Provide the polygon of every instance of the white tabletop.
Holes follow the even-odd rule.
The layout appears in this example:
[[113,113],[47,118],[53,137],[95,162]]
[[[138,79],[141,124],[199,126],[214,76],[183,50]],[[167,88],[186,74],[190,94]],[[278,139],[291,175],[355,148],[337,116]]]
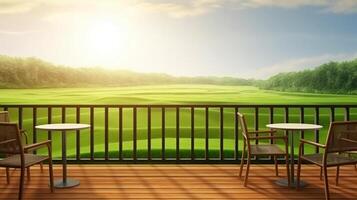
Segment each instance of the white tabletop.
[[275,129],[288,130],[313,130],[320,129],[324,126],[314,124],[296,123],[274,123],[276,124],[271,124],[265,125],[269,128]]
[[56,124],[49,124],[39,125],[35,126],[35,128],[40,130],[57,131],[61,131],[78,130],[85,129],[90,127],[90,125],[86,124],[68,123],[60,123]]

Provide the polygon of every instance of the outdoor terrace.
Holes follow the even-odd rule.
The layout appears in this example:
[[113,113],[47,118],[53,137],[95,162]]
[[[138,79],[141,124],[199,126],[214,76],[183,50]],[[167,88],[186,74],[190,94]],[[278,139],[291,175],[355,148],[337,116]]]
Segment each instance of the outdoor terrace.
[[[284,188],[279,186],[274,183],[279,177],[275,177],[274,165],[252,165],[250,172],[248,188],[243,186],[243,182],[238,176],[238,165],[227,164],[221,165],[214,165],[210,164],[200,165],[170,165],[166,164],[154,165],[149,164],[129,165],[106,164],[96,165],[81,164],[79,165],[69,165],[68,172],[70,177],[80,180],[81,184],[77,187],[65,189],[56,189],[55,193],[51,193],[48,184],[48,175],[47,166],[42,173],[38,166],[32,168],[31,181],[25,181],[25,187],[24,194],[25,199],[325,199],[323,182],[319,177],[319,167],[308,165],[303,165],[302,175],[302,179],[308,182],[308,186],[300,190]],[[341,167],[340,176],[340,182],[338,186],[334,185],[335,168],[329,171],[331,199],[356,199],[357,195],[357,180],[355,175],[357,172],[353,166]],[[11,184],[7,185],[5,177],[3,175],[0,180],[0,199],[16,199],[18,195],[19,170],[16,171],[12,170]],[[55,165],[54,169],[55,179],[61,178],[61,165]],[[284,166],[280,166],[280,175],[285,174]],[[6,173],[1,169],[1,174]]]

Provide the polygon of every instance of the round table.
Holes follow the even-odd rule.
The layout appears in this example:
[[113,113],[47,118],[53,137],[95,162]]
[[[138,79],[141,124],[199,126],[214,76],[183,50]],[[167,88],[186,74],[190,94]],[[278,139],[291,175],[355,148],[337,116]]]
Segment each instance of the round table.
[[75,131],[89,128],[91,126],[87,124],[63,123],[60,123],[58,124],[47,124],[35,126],[35,128],[39,130],[54,131],[60,131],[62,134],[62,152],[63,172],[63,178],[60,180],[56,180],[54,183],[54,187],[59,188],[68,188],[76,186],[80,184],[81,183],[77,180],[67,178],[67,173],[66,144],[66,131]]
[[[288,136],[290,145],[290,184],[291,187],[296,187],[296,180],[294,177],[294,141],[293,134],[295,133],[299,133],[299,131],[308,130],[315,130],[320,129],[323,127],[320,125],[313,124],[297,123],[273,123],[275,124],[271,124],[265,125],[269,128],[277,130],[285,130],[288,132]],[[277,184],[281,186],[288,186],[288,179],[286,178],[284,179],[280,179],[276,181]],[[307,185],[305,181],[300,181],[300,187],[304,187]]]

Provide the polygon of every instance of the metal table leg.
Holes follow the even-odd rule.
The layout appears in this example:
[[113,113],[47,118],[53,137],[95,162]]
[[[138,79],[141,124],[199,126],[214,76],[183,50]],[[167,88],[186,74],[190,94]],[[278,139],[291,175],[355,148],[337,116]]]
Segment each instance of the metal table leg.
[[54,183],[54,187],[59,188],[68,188],[76,186],[80,184],[81,183],[77,180],[67,178],[67,171],[66,146],[66,135],[65,131],[62,131],[62,153],[63,171],[63,175],[62,180],[56,180]]
[[[294,156],[294,135],[293,130],[291,130],[288,132],[288,136],[290,148],[290,183],[290,187],[296,187],[296,183],[297,183],[296,179],[294,175],[294,161],[295,163]],[[276,184],[281,186],[288,187],[288,182],[287,178],[283,179],[280,179],[276,181]],[[299,187],[304,187],[308,184],[300,179],[300,183]]]

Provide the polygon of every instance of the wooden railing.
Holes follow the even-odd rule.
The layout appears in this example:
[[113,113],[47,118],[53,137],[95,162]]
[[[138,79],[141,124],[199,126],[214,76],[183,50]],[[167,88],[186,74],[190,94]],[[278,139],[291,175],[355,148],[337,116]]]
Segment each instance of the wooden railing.
[[[83,145],[82,141],[84,137],[80,131],[75,131],[75,147],[70,160],[77,162],[111,161],[120,162],[176,162],[201,163],[211,162],[218,163],[239,161],[242,141],[235,112],[241,111],[248,116],[249,126],[256,130],[264,128],[266,123],[283,122],[302,122],[320,124],[324,125],[324,130],[316,130],[312,135],[302,131],[299,137],[313,139],[316,143],[326,136],[328,125],[331,121],[339,120],[357,120],[357,105],[0,105],[0,110],[8,110],[13,121],[17,121],[20,127],[26,129],[30,134],[33,143],[38,142],[45,134],[39,134],[35,128],[37,124],[52,123],[87,123],[92,126],[87,130],[89,137],[89,145]],[[53,137],[54,133],[48,132],[47,138],[52,139],[53,143],[60,144],[60,138]],[[129,138],[131,149],[123,149]],[[140,150],[140,155],[138,155],[138,142],[145,147]],[[226,141],[230,141],[230,149],[225,146]],[[97,122],[104,120],[103,125],[98,126]],[[99,151],[95,149],[96,145],[102,147]],[[153,138],[153,130],[158,137]],[[146,133],[138,135],[139,130]],[[89,146],[87,152],[81,151]],[[215,137],[211,138],[213,132],[215,133]],[[153,145],[153,139],[158,141]],[[314,152],[320,151],[317,147]],[[96,130],[97,125],[101,130]],[[184,137],[188,140],[181,141]],[[211,145],[218,147],[214,149]],[[115,117],[115,126],[113,120]],[[263,161],[268,159],[259,159]]]

